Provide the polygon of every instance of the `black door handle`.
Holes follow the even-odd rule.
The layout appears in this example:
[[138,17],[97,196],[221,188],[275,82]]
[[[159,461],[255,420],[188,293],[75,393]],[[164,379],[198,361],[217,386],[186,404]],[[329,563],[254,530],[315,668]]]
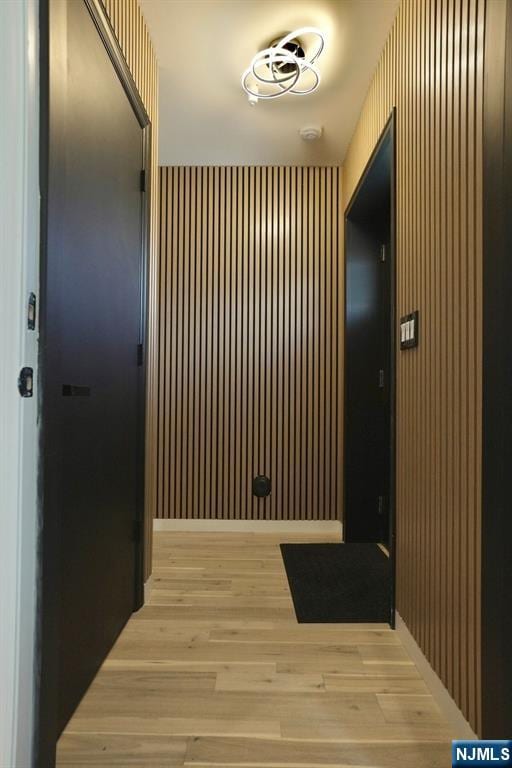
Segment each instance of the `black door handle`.
[[90,396],[90,386],[76,385],[64,384],[62,387],[62,396],[77,396],[86,397]]

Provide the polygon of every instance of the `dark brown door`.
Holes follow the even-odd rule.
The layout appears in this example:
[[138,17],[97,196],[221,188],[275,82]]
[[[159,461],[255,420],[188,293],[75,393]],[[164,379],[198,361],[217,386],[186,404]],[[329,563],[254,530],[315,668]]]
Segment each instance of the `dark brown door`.
[[135,535],[140,489],[140,372],[137,349],[140,342],[143,274],[141,169],[143,161],[143,132],[85,2],[69,2],[52,1],[49,5],[49,130],[46,255],[43,261],[43,301],[42,334],[43,395],[42,415],[44,468],[43,647],[41,729],[49,728],[42,738],[62,731],[135,606],[138,556]]
[[345,235],[346,267],[345,380],[345,487],[344,537],[346,542],[380,542],[390,547],[390,514],[392,506],[392,406],[394,390],[394,374],[391,351],[393,298],[392,293],[391,208],[392,160],[391,132],[387,131],[351,203],[346,219]]

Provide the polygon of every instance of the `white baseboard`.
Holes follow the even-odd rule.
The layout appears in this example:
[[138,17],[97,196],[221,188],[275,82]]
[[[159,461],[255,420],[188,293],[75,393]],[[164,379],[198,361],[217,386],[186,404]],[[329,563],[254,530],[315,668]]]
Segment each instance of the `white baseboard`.
[[342,539],[342,525],[340,521],[297,520],[293,521],[259,520],[223,520],[201,519],[154,519],[153,531],[209,532],[274,533],[290,534],[294,533],[329,534],[338,534]]
[[145,603],[146,605],[149,600],[152,588],[152,582],[153,578],[151,574],[144,584],[144,605]]
[[437,704],[452,728],[455,738],[463,740],[472,740],[478,738],[450,695],[443,683],[431,666],[398,612],[396,612],[396,630],[399,635],[403,645],[418,669]]

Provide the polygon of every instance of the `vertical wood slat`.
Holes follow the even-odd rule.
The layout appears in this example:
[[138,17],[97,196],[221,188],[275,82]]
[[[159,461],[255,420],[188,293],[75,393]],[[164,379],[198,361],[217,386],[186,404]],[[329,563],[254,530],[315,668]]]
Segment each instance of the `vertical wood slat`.
[[402,0],[343,165],[343,209],[349,200],[393,106],[397,108],[397,313],[420,309],[421,333],[420,347],[412,353],[397,353],[397,505],[398,610],[475,731],[480,729],[480,592],[481,472],[482,196],[482,109],[484,0]]
[[104,6],[151,121],[152,155],[150,159],[151,179],[150,241],[148,275],[148,321],[146,358],[147,364],[146,411],[145,536],[144,575],[146,580],[151,573],[153,519],[157,505],[157,474],[160,469],[158,445],[159,438],[158,427],[159,385],[157,358],[161,341],[159,329],[159,266],[158,262],[159,222],[159,177],[157,159],[158,135],[158,71],[156,58],[140,8],[136,0],[103,0]]
[[[335,275],[339,256],[339,231],[340,173],[338,168],[286,168],[282,167],[190,168],[160,168],[160,324],[159,346],[158,517],[237,519],[339,519],[341,514],[341,433],[331,427],[333,415],[338,413],[341,385],[339,351],[342,319]],[[252,494],[252,478],[257,474],[269,474],[273,493],[265,500],[255,500]]]

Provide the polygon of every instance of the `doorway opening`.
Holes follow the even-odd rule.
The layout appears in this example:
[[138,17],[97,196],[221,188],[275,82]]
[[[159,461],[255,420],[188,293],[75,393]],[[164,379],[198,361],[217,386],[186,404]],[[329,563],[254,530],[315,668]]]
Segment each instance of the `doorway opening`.
[[395,120],[393,112],[370,159],[345,213],[345,305],[344,482],[344,541],[350,543],[378,545],[389,557],[392,625],[394,613],[394,474],[395,448],[394,425],[395,399],[395,268],[394,245],[394,130]]

